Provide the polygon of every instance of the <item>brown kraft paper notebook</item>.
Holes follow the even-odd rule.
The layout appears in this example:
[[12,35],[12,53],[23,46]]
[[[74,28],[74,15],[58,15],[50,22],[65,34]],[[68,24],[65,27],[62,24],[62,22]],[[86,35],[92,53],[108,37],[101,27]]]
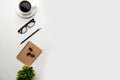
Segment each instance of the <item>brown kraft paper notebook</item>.
[[26,65],[29,66],[35,61],[37,57],[41,54],[42,50],[34,44],[32,42],[28,42],[26,45],[21,51],[18,55],[17,58]]

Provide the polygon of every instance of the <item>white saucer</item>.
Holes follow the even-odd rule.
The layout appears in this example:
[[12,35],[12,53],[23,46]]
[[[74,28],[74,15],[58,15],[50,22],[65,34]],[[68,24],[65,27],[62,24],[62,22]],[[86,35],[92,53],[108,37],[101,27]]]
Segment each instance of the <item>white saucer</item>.
[[[17,3],[16,10],[17,14],[22,17],[25,18],[29,18],[33,16],[36,12],[37,11],[37,7],[33,1],[31,0],[21,0]],[[19,7],[19,4],[23,1],[28,1],[31,5],[31,10],[28,12],[22,12]]]

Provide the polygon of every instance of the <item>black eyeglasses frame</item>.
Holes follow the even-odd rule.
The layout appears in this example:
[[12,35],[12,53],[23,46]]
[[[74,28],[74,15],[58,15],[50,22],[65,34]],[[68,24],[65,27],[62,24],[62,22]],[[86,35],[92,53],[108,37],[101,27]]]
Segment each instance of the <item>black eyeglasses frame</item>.
[[[18,30],[18,33],[23,34],[27,32],[27,28],[31,28],[35,25],[35,21],[36,22],[34,18],[32,19],[28,22],[22,27]],[[33,23],[33,25],[31,26],[27,26],[31,23]],[[22,31],[25,27],[26,30],[24,32]]]

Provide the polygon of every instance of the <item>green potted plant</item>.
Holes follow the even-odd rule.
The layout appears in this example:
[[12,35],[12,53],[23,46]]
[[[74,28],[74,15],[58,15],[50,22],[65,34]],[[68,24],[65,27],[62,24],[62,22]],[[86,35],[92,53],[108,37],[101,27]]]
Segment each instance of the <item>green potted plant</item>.
[[17,80],[32,80],[33,79],[35,75],[35,71],[34,71],[33,67],[30,67],[25,65],[25,66],[22,67],[22,70],[19,70],[17,73]]

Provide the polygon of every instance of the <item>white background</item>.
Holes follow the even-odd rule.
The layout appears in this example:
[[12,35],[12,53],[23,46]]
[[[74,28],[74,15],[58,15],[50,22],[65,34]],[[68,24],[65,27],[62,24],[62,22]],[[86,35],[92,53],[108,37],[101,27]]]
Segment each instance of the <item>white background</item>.
[[34,17],[36,21],[34,28],[28,29],[27,33],[22,35],[17,33],[17,30],[31,19],[23,19],[18,16],[15,11],[17,0],[1,0],[0,3],[0,59],[0,80],[16,80],[16,75],[17,71],[21,69],[24,64],[17,60],[16,57],[23,47],[26,45],[27,41],[24,44],[20,45],[19,46],[20,42],[33,32],[38,28],[41,27],[42,29],[28,40],[31,41],[43,49],[43,52],[32,65],[36,71],[36,75],[35,80],[120,80],[120,24],[120,0],[35,0],[38,6],[38,10],[36,15]]

